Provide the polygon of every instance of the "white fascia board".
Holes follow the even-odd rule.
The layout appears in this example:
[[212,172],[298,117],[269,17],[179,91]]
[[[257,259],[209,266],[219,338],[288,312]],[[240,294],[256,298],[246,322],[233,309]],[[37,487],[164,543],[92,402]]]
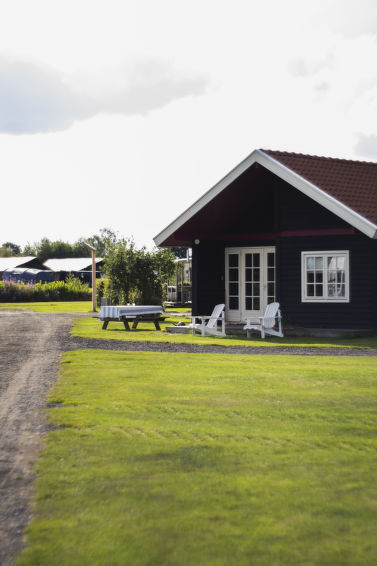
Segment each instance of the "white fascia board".
[[377,238],[377,226],[315,185],[311,183],[272,157],[260,150],[257,150],[260,156],[259,163],[270,171],[274,173],[278,176],[322,206],[344,220],[352,226],[371,238]]
[[261,150],[255,150],[246,158],[178,217],[162,231],[154,237],[154,241],[157,246],[161,245],[163,241],[179,228],[214,198],[219,194],[244,172],[255,163],[258,163],[330,211],[347,222],[352,226],[371,238],[377,238],[377,226],[304,178]]

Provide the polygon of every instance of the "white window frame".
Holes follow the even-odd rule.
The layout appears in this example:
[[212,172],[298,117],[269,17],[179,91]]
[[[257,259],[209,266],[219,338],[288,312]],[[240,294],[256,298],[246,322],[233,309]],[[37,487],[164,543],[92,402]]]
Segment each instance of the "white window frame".
[[[350,302],[350,287],[349,283],[350,279],[349,258],[349,250],[341,250],[325,251],[307,251],[301,252],[301,262],[302,302],[321,303],[346,303]],[[328,296],[327,275],[327,258],[334,257],[345,257],[345,297],[336,297]],[[323,296],[318,297],[308,296],[307,293],[307,278],[306,261],[307,257],[313,257],[311,256],[322,257],[323,259]]]

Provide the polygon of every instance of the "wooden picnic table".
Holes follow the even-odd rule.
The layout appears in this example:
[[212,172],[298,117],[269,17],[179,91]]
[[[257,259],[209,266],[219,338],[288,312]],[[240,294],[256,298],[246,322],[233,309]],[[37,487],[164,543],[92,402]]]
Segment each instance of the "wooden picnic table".
[[123,306],[102,306],[99,313],[98,320],[103,323],[101,328],[105,331],[110,321],[114,321],[123,322],[126,331],[131,331],[129,324],[132,322],[132,329],[136,329],[140,321],[146,321],[154,323],[156,330],[161,330],[159,322],[165,320],[166,316],[161,316],[165,314],[162,307],[158,305],[146,305],[132,306],[127,305]]

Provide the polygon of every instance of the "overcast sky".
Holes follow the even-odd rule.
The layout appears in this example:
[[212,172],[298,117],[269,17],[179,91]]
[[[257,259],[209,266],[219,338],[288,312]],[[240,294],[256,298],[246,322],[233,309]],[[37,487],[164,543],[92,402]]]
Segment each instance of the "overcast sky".
[[133,235],[138,245],[153,246],[153,237],[257,147],[377,162],[377,5],[375,0],[264,0],[189,0],[102,0],[0,0],[0,176],[1,198],[0,244],[8,240],[23,245],[45,237],[72,242],[108,226],[123,236]]

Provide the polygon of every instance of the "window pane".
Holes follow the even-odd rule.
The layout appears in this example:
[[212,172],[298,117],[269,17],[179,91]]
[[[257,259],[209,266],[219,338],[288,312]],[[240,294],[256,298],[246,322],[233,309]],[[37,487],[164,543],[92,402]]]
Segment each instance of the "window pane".
[[238,297],[230,297],[229,300],[229,309],[232,310],[238,310],[238,308],[239,302]]
[[328,287],[328,296],[331,297],[335,297],[336,295],[336,286],[333,284],[329,284]]
[[253,268],[253,281],[256,282],[256,281],[259,282],[260,280],[260,269],[258,268]]
[[260,299],[258,298],[254,298],[253,301],[254,310],[260,310]]
[[229,269],[229,281],[238,281],[239,272],[238,269]]
[[314,271],[313,273],[312,271],[307,273],[307,282],[309,283],[313,283],[314,281]]
[[253,266],[255,267],[259,267],[260,265],[260,254],[258,253],[254,253],[253,256]]
[[345,258],[344,256],[336,257],[337,269],[342,270],[346,269],[345,268]]
[[252,295],[252,284],[250,283],[246,283],[245,286],[245,295],[249,296]]
[[342,284],[337,286],[337,295],[341,297],[345,297],[345,284]]
[[248,267],[252,267],[252,255],[251,253],[247,253],[246,255],[245,253],[245,266]]
[[267,263],[268,267],[274,267],[275,265],[275,253],[271,252],[267,254]]
[[229,286],[229,295],[238,295],[238,283],[230,283]]
[[268,268],[268,281],[270,282],[274,282],[275,279],[274,274],[275,276],[275,272],[274,268]]
[[238,267],[239,265],[239,258],[238,254],[229,254],[229,267]]
[[322,283],[323,281],[323,273],[321,272],[316,272],[315,275],[315,282],[318,283]]
[[336,257],[331,256],[327,258],[327,265],[329,270],[335,270],[336,268]]
[[320,297],[324,296],[323,295],[323,285],[315,285],[315,296]]
[[251,268],[247,268],[245,271],[245,280],[248,281],[252,281],[252,270]]
[[252,310],[252,298],[250,297],[246,297],[245,302],[245,309],[248,310]]
[[313,257],[307,257],[306,260],[306,270],[314,270],[315,266],[315,258]]
[[274,296],[275,292],[274,291],[274,287],[275,287],[274,283],[268,283],[268,296]]
[[338,271],[336,275],[337,281],[339,283],[344,283],[345,277],[345,273],[342,271]]
[[258,283],[254,283],[253,286],[253,295],[256,296],[260,296],[260,284]]
[[323,270],[323,258],[321,257],[316,257],[315,260],[315,269],[318,270]]
[[307,287],[307,296],[312,297],[314,296],[314,285],[312,284],[308,284]]

